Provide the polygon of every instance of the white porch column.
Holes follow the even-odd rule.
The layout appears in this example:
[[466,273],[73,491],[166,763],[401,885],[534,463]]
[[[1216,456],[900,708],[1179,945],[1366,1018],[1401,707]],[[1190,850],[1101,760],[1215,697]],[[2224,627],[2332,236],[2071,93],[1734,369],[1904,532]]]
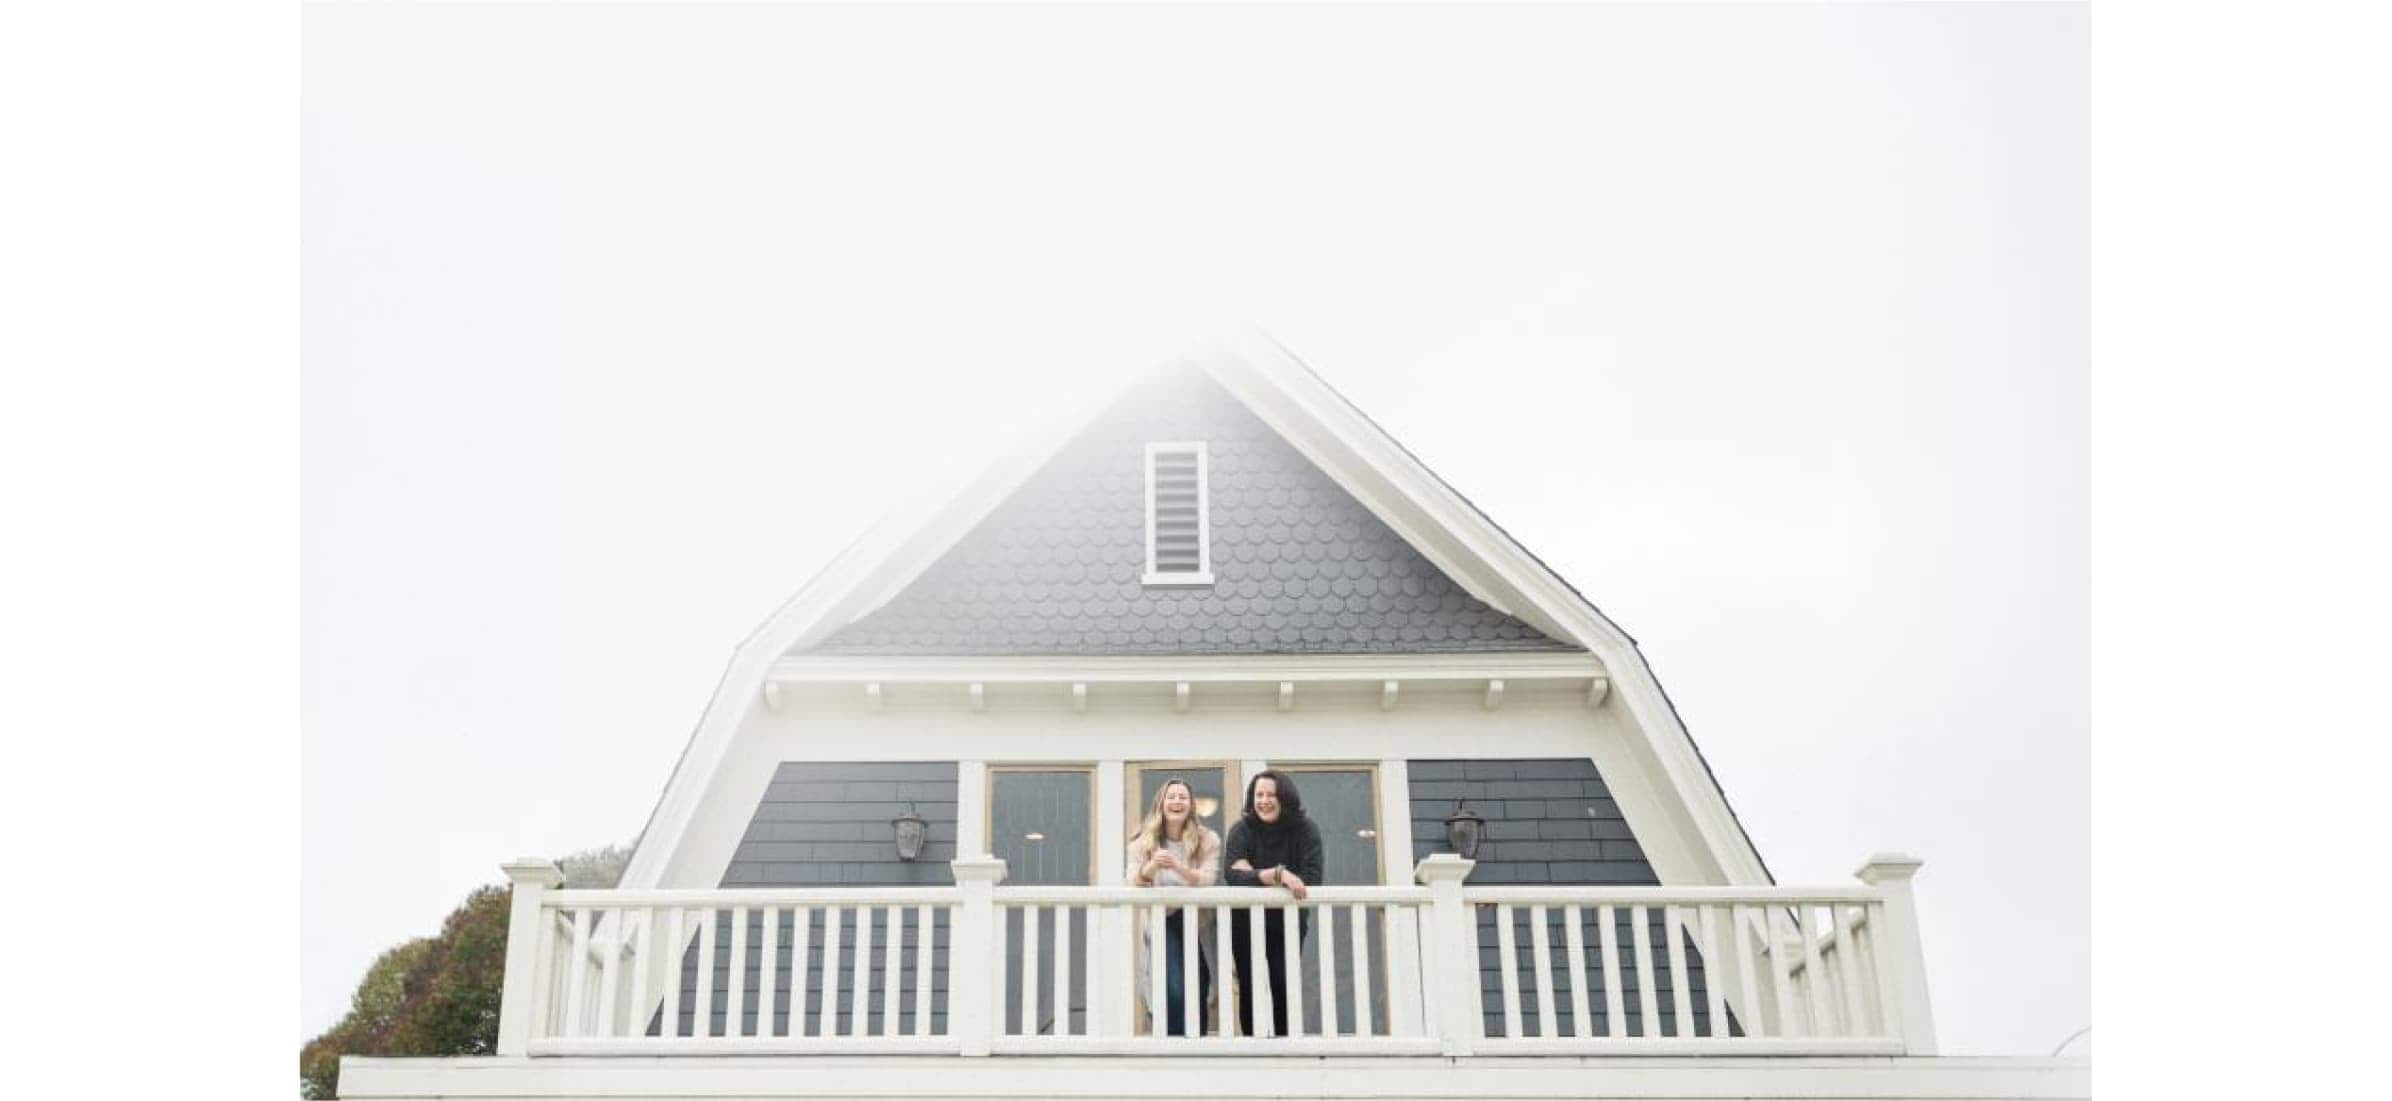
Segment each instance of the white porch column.
[[[1133,1034],[1135,1009],[1130,995],[1134,954],[1129,910],[1117,907],[1095,907],[1092,933],[1096,948],[1085,965],[1098,972],[1097,1004],[1088,1007],[1096,1026],[1091,1031],[1098,1036],[1123,1037]],[[1126,772],[1123,760],[1098,761],[1096,771],[1095,835],[1097,839],[1098,886],[1122,886],[1123,856],[1128,834]]]
[[1407,761],[1402,759],[1385,759],[1378,762],[1378,774],[1379,840],[1383,867],[1391,871],[1413,860],[1413,842]]
[[537,965],[543,946],[543,895],[564,882],[563,872],[548,860],[524,858],[501,865],[512,885],[509,927],[503,971],[500,1016],[496,1053],[517,1056],[526,1054],[536,1007],[542,1009]]
[[1004,949],[997,941],[993,886],[1005,877],[1006,862],[985,856],[956,859],[950,866],[963,898],[951,931],[949,1026],[965,1056],[989,1056],[999,1018],[994,976],[996,954]]
[[1436,1009],[1427,1015],[1448,1056],[1470,1056],[1483,1029],[1475,916],[1462,898],[1462,883],[1476,863],[1447,852],[1421,859],[1413,872],[1418,882],[1429,887],[1432,893],[1431,922],[1424,934],[1432,941],[1431,974],[1423,987]]
[[1873,854],[1855,874],[1865,883],[1884,889],[1886,926],[1873,937],[1881,979],[1896,1004],[1888,1007],[1889,1018],[1897,1022],[1906,1054],[1916,1056],[1935,1055],[1937,1048],[1918,917],[1910,881],[1924,864],[1917,856],[1897,853]]
[[985,761],[980,760],[958,760],[957,765],[958,790],[957,809],[957,857],[964,858],[988,855],[992,852],[987,835],[988,811],[988,778]]

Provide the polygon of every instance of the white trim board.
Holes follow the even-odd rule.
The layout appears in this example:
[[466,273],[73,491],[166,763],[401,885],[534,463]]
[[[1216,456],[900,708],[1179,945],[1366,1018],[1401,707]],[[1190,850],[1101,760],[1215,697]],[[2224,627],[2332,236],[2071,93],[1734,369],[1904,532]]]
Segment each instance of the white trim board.
[[[1251,333],[1212,346],[1181,363],[1204,371],[1473,596],[1591,654],[1608,676],[1607,692],[1631,718],[1725,883],[1769,883],[1769,874],[1631,638],[1266,335]],[[765,686],[784,656],[826,637],[892,597],[1007,497],[1075,435],[1085,419],[1000,462],[943,508],[894,519],[861,538],[741,644],[691,738],[643,832],[622,880],[625,887],[656,886],[680,848],[700,800],[716,780],[732,741],[761,704]]]

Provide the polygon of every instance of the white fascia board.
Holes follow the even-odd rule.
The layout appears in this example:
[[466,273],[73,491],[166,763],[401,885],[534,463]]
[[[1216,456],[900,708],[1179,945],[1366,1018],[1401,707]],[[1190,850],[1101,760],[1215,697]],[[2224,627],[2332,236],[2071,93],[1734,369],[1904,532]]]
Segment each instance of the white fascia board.
[[1574,590],[1275,341],[1258,331],[1247,331],[1202,360],[1212,376],[1432,562],[1482,600],[1562,640],[1575,643],[1597,654],[1609,669],[1619,704],[1630,710],[1731,883],[1769,883],[1773,879],[1633,640]]
[[972,657],[784,656],[773,664],[768,678],[779,683],[1151,683],[1174,682],[1233,683],[1369,681],[1581,680],[1607,675],[1600,661],[1589,653],[1451,653],[1447,654]]

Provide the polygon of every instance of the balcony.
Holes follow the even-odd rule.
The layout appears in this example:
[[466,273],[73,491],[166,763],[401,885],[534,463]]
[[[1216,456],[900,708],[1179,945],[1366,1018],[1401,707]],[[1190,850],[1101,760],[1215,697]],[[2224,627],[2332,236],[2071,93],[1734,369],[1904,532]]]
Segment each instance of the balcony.
[[[1414,886],[1314,888],[1301,903],[1280,890],[1004,886],[1001,860],[956,860],[954,887],[901,889],[558,890],[552,866],[517,863],[498,1052],[524,1057],[933,1054],[972,1056],[1921,1056],[1936,1050],[1909,881],[1918,861],[1879,856],[1848,887],[1470,887],[1470,862],[1442,854],[1420,862]],[[1179,943],[1187,975],[1216,959],[1211,1004],[1200,1005],[1199,983],[1182,983],[1182,1014],[1204,1023],[1200,1035],[1167,1035],[1138,991],[1167,989],[1162,931],[1171,913],[1201,933]],[[1231,918],[1276,909],[1310,916],[1279,923],[1283,955],[1298,973],[1277,984],[1258,978],[1253,1033],[1239,1028],[1231,942],[1242,928],[1251,958],[1266,962],[1265,922]],[[1272,987],[1285,987],[1287,1030],[1275,1030]]]

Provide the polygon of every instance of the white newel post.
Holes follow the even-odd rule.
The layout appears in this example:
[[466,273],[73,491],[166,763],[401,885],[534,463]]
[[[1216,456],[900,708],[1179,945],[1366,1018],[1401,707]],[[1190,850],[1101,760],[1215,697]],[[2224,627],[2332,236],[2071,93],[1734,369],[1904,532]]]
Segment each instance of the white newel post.
[[1919,922],[1910,882],[1924,862],[1908,854],[1882,853],[1871,856],[1855,874],[1865,883],[1883,889],[1886,926],[1873,938],[1882,984],[1895,1004],[1888,1007],[1888,1018],[1898,1023],[1905,1054],[1916,1056],[1935,1055],[1937,1048]]
[[1469,1056],[1483,1028],[1480,994],[1476,921],[1462,894],[1462,884],[1475,863],[1449,852],[1424,857],[1415,868],[1415,880],[1431,889],[1430,929],[1426,933],[1433,948],[1430,954],[1431,974],[1423,989],[1436,1006],[1424,1016],[1442,1042],[1442,1051],[1449,1056]]
[[996,999],[1001,995],[993,982],[995,953],[1003,951],[997,940],[993,887],[1005,877],[1007,862],[987,856],[954,860],[951,865],[962,899],[951,934],[949,1026],[965,1056],[989,1056],[1000,1016]]
[[526,1054],[540,989],[537,975],[544,917],[542,904],[544,893],[564,883],[564,873],[551,861],[525,858],[501,865],[512,885],[509,926],[504,963],[497,1054],[518,1056]]

